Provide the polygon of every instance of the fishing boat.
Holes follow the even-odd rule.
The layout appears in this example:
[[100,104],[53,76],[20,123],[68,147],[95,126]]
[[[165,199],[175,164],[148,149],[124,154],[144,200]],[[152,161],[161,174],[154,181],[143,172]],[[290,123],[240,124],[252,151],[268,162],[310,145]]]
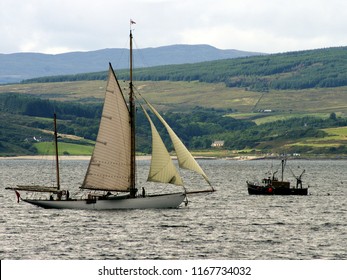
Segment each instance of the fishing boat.
[[[135,117],[137,97],[134,93],[132,67],[133,63],[132,54],[133,35],[130,27],[130,69],[129,98],[127,102],[111,64],[109,64],[108,78],[102,114],[97,137],[95,145],[84,180],[80,188],[83,194],[73,197],[68,189],[61,189],[60,182],[58,151],[58,139],[56,115],[54,113],[54,132],[57,187],[29,186],[19,186],[7,188],[16,191],[18,202],[23,201],[44,208],[67,209],[106,210],[127,209],[178,208],[183,202],[187,203],[187,194],[199,192],[212,192],[214,189],[205,173],[182,142],[154,107],[148,101],[141,97],[142,102],[141,106],[150,124],[152,135],[152,153],[150,169],[147,181],[165,184],[181,186],[179,191],[156,194],[146,194],[144,187],[139,193],[136,181],[136,166],[135,147],[136,143],[135,132]],[[208,188],[189,192],[185,187],[181,176],[146,109],[145,105],[159,119],[166,129],[173,143],[177,158],[179,168],[187,169],[198,173],[206,180]],[[31,194],[46,194],[46,198],[22,198],[20,193]]]
[[286,159],[281,159],[281,181],[276,177],[277,171],[272,174],[272,176],[265,178],[260,182],[251,181],[247,181],[248,194],[253,195],[308,195],[308,187],[303,187],[302,182],[302,177],[305,172],[305,170],[297,177],[292,171],[292,173],[296,180],[296,185],[293,187],[289,181],[284,181],[284,171],[286,164]]

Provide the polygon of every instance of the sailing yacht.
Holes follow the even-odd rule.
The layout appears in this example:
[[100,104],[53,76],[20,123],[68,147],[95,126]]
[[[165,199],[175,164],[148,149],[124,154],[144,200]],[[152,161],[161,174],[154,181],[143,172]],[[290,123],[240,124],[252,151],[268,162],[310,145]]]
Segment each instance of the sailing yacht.
[[[111,64],[109,66],[108,77],[103,108],[99,129],[95,145],[84,180],[80,188],[84,191],[85,196],[78,198],[70,197],[70,190],[62,190],[60,186],[56,116],[54,120],[56,154],[57,188],[37,186],[20,186],[7,188],[15,191],[19,202],[23,201],[43,208],[101,210],[162,208],[178,208],[187,198],[188,193],[185,188],[179,172],[172,160],[154,124],[144,106],[145,104],[162,123],[168,132],[176,152],[179,167],[200,173],[210,187],[200,192],[214,191],[207,176],[185,146],[155,108],[146,99],[141,106],[150,124],[152,135],[152,155],[149,173],[147,181],[182,186],[182,191],[178,192],[150,195],[138,192],[138,188],[136,184],[135,133],[135,115],[136,109],[132,73],[132,47],[133,35],[130,27],[130,70],[129,99],[127,103]],[[47,193],[49,197],[41,198],[21,198],[20,192],[31,193]]]

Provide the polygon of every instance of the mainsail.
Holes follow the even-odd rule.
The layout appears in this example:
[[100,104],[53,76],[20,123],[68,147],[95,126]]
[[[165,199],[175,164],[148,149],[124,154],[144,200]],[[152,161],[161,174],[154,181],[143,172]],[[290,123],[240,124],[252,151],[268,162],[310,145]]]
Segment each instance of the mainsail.
[[129,111],[120,87],[113,70],[110,64],[108,76],[108,82],[105,95],[105,100],[98,134],[95,146],[82,188],[91,189],[104,190],[129,191],[130,185],[130,157],[131,151],[130,140],[131,136]]
[[188,150],[175,133],[167,123],[161,116],[157,111],[148,101],[144,99],[147,104],[153,113],[155,114],[165,127],[168,132],[175,149],[180,167],[186,169],[194,171],[203,176],[207,182],[211,187],[211,185],[208,178],[200,166]]
[[147,181],[155,182],[170,183],[178,185],[184,185],[178,171],[173,162],[159,134],[156,128],[148,114],[145,109],[141,106],[150,124],[152,133],[152,156],[150,170]]

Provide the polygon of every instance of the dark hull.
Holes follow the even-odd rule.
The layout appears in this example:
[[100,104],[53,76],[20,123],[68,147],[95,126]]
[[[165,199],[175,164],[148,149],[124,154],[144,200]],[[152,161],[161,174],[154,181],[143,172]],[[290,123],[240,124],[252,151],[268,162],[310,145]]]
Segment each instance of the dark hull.
[[248,183],[247,182],[248,189],[248,193],[251,195],[308,195],[308,188],[287,188],[279,187],[275,188],[268,186],[260,186]]

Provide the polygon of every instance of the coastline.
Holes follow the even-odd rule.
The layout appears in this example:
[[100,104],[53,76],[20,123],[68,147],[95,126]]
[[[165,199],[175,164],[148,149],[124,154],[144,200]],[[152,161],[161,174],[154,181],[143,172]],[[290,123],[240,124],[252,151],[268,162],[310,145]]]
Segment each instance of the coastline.
[[[29,155],[27,156],[18,156],[4,157],[0,157],[0,161],[3,160],[55,160],[55,156],[51,155]],[[64,156],[59,156],[59,160],[84,160],[89,161],[91,157],[92,156],[72,156],[62,155]],[[136,159],[141,160],[147,160],[151,158],[151,156],[137,156]]]
[[[257,160],[266,159],[266,157],[262,156],[241,156],[229,157],[207,156],[203,156],[195,155],[194,158],[198,160],[213,160],[217,159],[234,160],[238,160],[242,161],[247,160]],[[18,156],[0,157],[0,160],[55,160],[55,156],[53,155],[24,155],[22,156]],[[61,155],[63,156],[59,156],[59,160],[90,160],[91,156],[83,155]],[[136,160],[149,160],[151,159],[151,155],[138,155],[140,156],[136,156]],[[172,156],[172,159],[177,160],[176,156]]]
[[[194,158],[198,160],[200,159],[207,160],[214,160],[219,159],[241,161],[266,160],[272,159],[277,160],[281,159],[281,156],[264,156],[258,155],[260,156],[249,155],[237,156],[233,157],[231,156],[227,157],[223,156],[224,157],[214,156],[206,156],[200,155],[202,156],[195,155]],[[51,160],[49,161],[55,160],[55,155],[26,155],[24,156],[18,156],[0,157],[0,161],[3,160]],[[301,160],[346,160],[347,156],[330,156],[324,155],[326,156],[315,156],[307,157],[303,156],[299,157],[286,157],[290,160],[294,159]],[[59,156],[59,160],[65,161],[74,160],[84,160],[89,161],[92,156],[84,155],[63,155]],[[136,156],[136,160],[150,160],[152,155],[140,155]],[[176,159],[176,156],[172,156],[173,159]]]
[[[25,156],[16,156],[4,157],[0,157],[0,160],[54,160],[55,156],[51,155],[29,155]],[[59,156],[59,160],[90,160],[90,156]]]

